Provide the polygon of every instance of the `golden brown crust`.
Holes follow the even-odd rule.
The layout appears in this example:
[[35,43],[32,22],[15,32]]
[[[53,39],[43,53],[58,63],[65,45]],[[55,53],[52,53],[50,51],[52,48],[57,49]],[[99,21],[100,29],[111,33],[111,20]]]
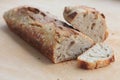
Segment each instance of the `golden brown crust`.
[[110,32],[106,31],[104,40],[106,40],[109,34],[109,33]]
[[114,55],[113,54],[111,57],[105,60],[101,60],[96,62],[91,63],[78,59],[78,66],[81,68],[90,70],[104,67],[108,65],[111,65],[109,64],[115,61]]
[[[75,17],[79,16],[79,14],[76,10],[75,12],[74,9],[82,8],[86,10],[86,13],[85,15],[84,13],[84,18],[86,15],[87,14],[88,14],[89,9],[90,10],[95,14],[96,13],[100,13],[94,8],[89,7],[82,5],[81,6],[67,7],[64,8],[64,13],[63,13],[65,20],[69,22],[70,24],[75,18]],[[102,14],[101,13],[101,15],[102,15]]]
[[[55,45],[59,43],[65,39],[65,38],[69,38],[72,35],[77,36],[75,35],[79,36],[78,35],[84,36],[77,31],[71,28],[70,26],[63,22],[52,17],[50,17],[45,13],[35,8],[29,7],[24,6],[26,7],[21,7],[13,9],[9,11],[4,14],[4,18],[7,23],[9,28],[15,33],[31,45],[33,46],[55,63],[56,63],[54,55],[55,54],[54,49],[55,49]],[[53,31],[48,31],[51,30]]]
[[[42,46],[43,40],[41,39],[38,40],[41,42],[39,42],[35,39],[34,38],[38,35],[32,35],[30,31],[28,29],[24,30],[21,29],[23,28],[19,28],[22,26],[19,26],[15,28],[11,27],[14,25],[10,23],[12,22],[8,21],[7,22],[7,23],[10,29],[20,37],[28,43],[34,47],[46,56],[51,60],[54,62],[53,56],[53,52],[52,49],[46,48],[48,47],[44,48],[46,47],[42,48]],[[27,30],[29,31],[26,31]]]

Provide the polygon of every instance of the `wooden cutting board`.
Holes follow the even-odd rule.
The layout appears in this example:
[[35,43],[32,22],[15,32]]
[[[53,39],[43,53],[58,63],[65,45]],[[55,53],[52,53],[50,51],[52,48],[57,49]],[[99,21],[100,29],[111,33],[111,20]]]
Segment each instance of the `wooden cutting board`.
[[[120,80],[120,33],[120,1],[114,0],[0,0],[0,80]],[[113,47],[115,53],[115,57],[116,61],[114,63],[107,67],[94,70],[84,70],[77,67],[77,61],[75,60],[61,63],[57,64],[54,64],[45,57],[42,55],[35,49],[25,42],[20,38],[10,31],[7,26],[2,17],[4,12],[14,7],[20,6],[21,5],[28,5],[36,7],[41,8],[46,11],[48,11],[57,16],[58,18],[63,20],[63,16],[62,15],[64,6],[71,5],[85,5],[89,6],[94,7],[98,10],[102,12],[106,15],[107,24],[110,32],[109,37],[106,42],[107,43]]]

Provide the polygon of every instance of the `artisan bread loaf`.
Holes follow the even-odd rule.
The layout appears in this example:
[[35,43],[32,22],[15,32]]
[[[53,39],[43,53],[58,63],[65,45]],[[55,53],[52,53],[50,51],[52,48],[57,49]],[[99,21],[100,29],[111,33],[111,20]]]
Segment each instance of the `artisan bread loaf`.
[[105,18],[104,14],[97,11],[96,9],[84,6],[71,7],[67,6],[69,7],[65,7],[64,13],[63,13],[65,20],[73,26],[73,28],[74,28],[85,34],[95,41],[96,42],[102,42],[107,38],[108,34],[106,24]]
[[78,63],[79,67],[86,69],[95,69],[107,66],[108,65],[112,62],[114,62],[115,58],[114,60],[114,54],[112,53],[114,53],[112,49],[106,44],[102,43],[97,43],[97,44],[93,46],[93,47],[89,49],[81,55],[78,57]]
[[76,59],[78,55],[79,55],[89,48],[93,45],[94,45],[94,41],[88,37],[81,33],[71,28],[72,27],[63,22],[57,19],[50,14],[37,9],[32,7],[22,6],[24,7],[20,7],[13,9],[12,9],[8,11],[4,14],[4,18],[8,26],[11,30],[22,38],[27,42],[33,46],[55,63],[56,63],[68,60],[75,59]]

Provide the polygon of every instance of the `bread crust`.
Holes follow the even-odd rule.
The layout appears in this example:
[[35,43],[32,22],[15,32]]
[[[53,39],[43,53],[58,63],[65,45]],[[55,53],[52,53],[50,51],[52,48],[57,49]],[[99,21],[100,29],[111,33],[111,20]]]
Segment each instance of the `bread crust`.
[[[26,41],[26,42],[34,47],[42,53],[51,60],[52,60],[52,62],[56,63],[54,62],[53,53],[53,49],[51,48],[47,48],[49,47],[45,48],[45,46],[43,49],[42,47],[42,43],[45,42],[41,39],[40,38],[38,42],[36,39],[33,39],[38,36],[36,35],[32,35],[30,31],[28,29],[24,29],[24,30],[21,28],[20,27],[24,25],[19,26],[21,25],[19,25],[15,28],[12,27],[15,25],[11,24],[13,22],[5,20],[7,21],[7,25],[9,26],[10,30],[16,34],[21,38]],[[27,30],[28,30],[28,31],[27,32]],[[40,41],[40,42],[39,43],[39,41]]]
[[106,40],[109,35],[109,32],[107,30],[105,33],[104,42]]
[[[105,17],[103,13],[101,13],[94,8],[89,7],[85,6],[76,6],[72,7],[68,6],[69,7],[65,7],[63,14],[64,15],[64,19],[73,26],[74,29],[76,29],[81,32],[85,34],[95,41],[97,43],[98,42],[102,42],[106,40],[108,36],[107,26],[105,21]],[[80,18],[81,14],[85,14],[83,16],[84,19],[85,17],[88,13],[94,14],[95,16],[94,20],[97,20],[99,17],[101,19],[103,23],[101,24],[104,25],[99,27],[103,27],[100,29],[104,28],[105,29],[101,31],[104,31],[101,33],[104,33],[100,35],[95,38],[93,36],[97,34],[93,33],[93,35],[89,35],[89,34],[85,32],[88,32],[81,29],[83,28],[78,26],[81,26],[83,22],[80,22],[79,19],[80,19],[79,16]],[[93,28],[92,26],[91,29],[91,33],[94,32],[93,30],[92,32]],[[100,33],[99,30],[98,31],[97,29],[98,33]],[[88,28],[88,26],[83,26],[86,27]],[[93,22],[93,24],[97,24],[95,23]],[[95,40],[98,39],[99,38],[99,40]],[[84,25],[86,24],[85,22]],[[88,31],[90,31],[89,29]],[[82,16],[81,18],[82,19]]]
[[114,55],[112,55],[112,56],[105,60],[100,60],[96,62],[92,63],[89,63],[83,60],[79,59],[78,60],[78,66],[81,68],[90,70],[104,67],[108,65],[111,65],[109,64],[115,61]]
[[[85,38],[89,39],[89,41],[93,44],[94,42],[88,37],[77,31],[71,28],[72,27],[63,22],[57,19],[49,14],[39,10],[36,8],[25,6],[21,6],[23,7],[20,7],[10,10],[4,14],[4,18],[8,26],[13,32],[19,36],[29,44],[36,48],[38,50],[44,55],[50,59],[53,63],[59,63],[57,62],[56,62],[54,54],[56,54],[55,49],[56,45],[60,43],[65,39],[70,37],[74,35],[74,37],[79,36],[85,37]],[[64,61],[66,61],[65,59]]]

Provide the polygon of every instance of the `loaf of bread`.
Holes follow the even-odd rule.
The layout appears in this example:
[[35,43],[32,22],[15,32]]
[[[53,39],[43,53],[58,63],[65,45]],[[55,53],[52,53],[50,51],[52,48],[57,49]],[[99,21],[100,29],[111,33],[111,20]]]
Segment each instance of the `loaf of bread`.
[[74,28],[85,34],[95,41],[96,43],[98,42],[102,42],[106,39],[108,35],[106,23],[104,14],[97,11],[96,9],[84,6],[68,7],[70,6],[66,7],[65,7],[63,15],[64,15],[65,20],[73,26],[73,28]]
[[22,7],[20,7],[12,9],[6,12],[5,11],[4,18],[5,20],[8,25],[8,26],[12,31],[18,35],[27,42],[31,45],[33,46],[55,63],[56,63],[68,60],[75,59],[76,59],[78,55],[79,55],[89,48],[93,45],[94,45],[94,41],[88,37],[81,33],[71,28],[72,27],[63,22],[59,20],[54,17],[49,13],[41,11],[36,8],[25,6]]
[[89,49],[81,55],[78,57],[78,63],[79,67],[86,69],[95,69],[99,68],[104,67],[110,64],[110,63],[115,61],[114,54],[112,53],[114,53],[112,49],[106,44],[102,43],[97,43],[97,44],[93,46],[93,47]]

